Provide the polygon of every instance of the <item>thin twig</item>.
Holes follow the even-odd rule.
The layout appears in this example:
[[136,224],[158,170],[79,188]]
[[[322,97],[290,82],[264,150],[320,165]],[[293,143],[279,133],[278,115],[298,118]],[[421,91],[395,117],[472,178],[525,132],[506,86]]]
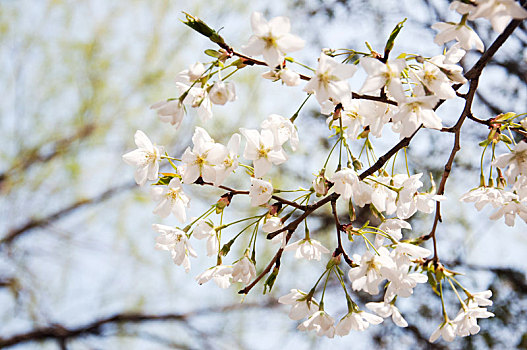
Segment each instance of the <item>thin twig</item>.
[[124,324],[166,321],[185,321],[191,317],[214,313],[221,313],[249,307],[258,308],[265,308],[273,306],[277,304],[274,301],[262,304],[260,303],[253,303],[235,304],[217,307],[201,309],[185,313],[150,314],[146,313],[121,313],[99,319],[80,326],[69,328],[59,324],[55,324],[45,327],[38,328],[28,332],[17,334],[7,338],[0,338],[0,348],[5,348],[25,343],[48,340],[54,339],[58,341],[76,338],[88,335],[99,335],[103,333],[105,325],[116,324]]
[[343,247],[342,242],[341,234],[342,230],[342,226],[339,220],[336,207],[336,199],[331,201],[332,212],[334,219],[336,227],[337,237],[338,246],[337,248],[336,255],[341,254],[346,262],[350,267],[354,267],[355,265],[351,258],[348,256]]

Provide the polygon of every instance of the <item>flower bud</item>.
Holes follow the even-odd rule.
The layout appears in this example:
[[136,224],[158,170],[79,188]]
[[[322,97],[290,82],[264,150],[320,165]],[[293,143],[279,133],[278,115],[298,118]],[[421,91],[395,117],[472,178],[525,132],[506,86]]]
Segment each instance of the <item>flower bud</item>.
[[216,213],[218,214],[222,212],[225,207],[229,206],[232,199],[232,195],[231,193],[227,193],[223,195],[222,195],[216,204]]
[[282,203],[281,202],[277,202],[270,206],[268,215],[271,217],[272,216],[274,216],[278,214],[282,207]]
[[312,186],[313,184],[313,189],[314,189],[317,196],[324,196],[328,193],[328,189],[329,189],[327,180],[324,175],[322,171],[313,181]]
[[230,240],[229,242],[224,245],[221,249],[219,253],[219,256],[226,256],[229,252],[233,243],[234,243],[234,240]]

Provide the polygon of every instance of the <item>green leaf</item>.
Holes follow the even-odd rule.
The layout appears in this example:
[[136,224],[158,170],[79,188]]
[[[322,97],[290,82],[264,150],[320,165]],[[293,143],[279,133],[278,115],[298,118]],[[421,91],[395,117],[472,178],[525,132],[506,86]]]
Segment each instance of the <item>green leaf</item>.
[[215,30],[211,28],[204,22],[200,19],[189,14],[183,11],[186,17],[186,21],[182,22],[194,30],[207,37],[212,41],[220,45],[226,45],[224,40]]
[[218,51],[210,49],[208,49],[204,51],[205,54],[211,57],[215,58],[219,58],[221,55]]
[[404,20],[398,23],[392,31],[385,46],[385,53],[388,52],[389,52],[393,49],[394,43],[395,40],[398,35],[403,27],[405,22],[407,19],[406,17]]

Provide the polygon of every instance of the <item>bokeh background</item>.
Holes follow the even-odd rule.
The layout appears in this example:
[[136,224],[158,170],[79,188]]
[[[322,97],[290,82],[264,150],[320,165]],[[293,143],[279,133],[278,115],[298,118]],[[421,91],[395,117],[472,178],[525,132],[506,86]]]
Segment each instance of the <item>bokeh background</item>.
[[[230,1],[60,0],[0,0],[0,343],[18,349],[268,349],[275,348],[316,349],[370,346],[389,349],[444,348],[484,349],[527,348],[527,293],[526,272],[527,226],[520,220],[513,229],[488,219],[489,212],[478,213],[472,205],[461,205],[456,198],[479,184],[479,142],[486,137],[486,128],[467,122],[462,131],[463,143],[447,186],[448,201],[443,207],[443,219],[438,232],[441,257],[447,266],[466,273],[462,282],[476,291],[493,290],[495,319],[481,321],[482,330],[478,336],[432,345],[426,340],[441,321],[439,300],[425,284],[416,289],[414,298],[401,302],[401,309],[411,326],[401,330],[388,321],[365,332],[331,340],[296,331],[297,323],[288,319],[287,310],[275,301],[292,288],[308,290],[324,268],[323,264],[295,260],[285,255],[276,287],[264,297],[259,285],[244,299],[237,294],[237,289],[221,290],[211,283],[199,287],[192,277],[215,263],[205,257],[205,245],[194,244],[201,258],[193,260],[191,274],[174,265],[168,254],[154,250],[155,233],[151,223],[175,224],[170,219],[160,220],[151,213],[154,206],[146,188],[138,188],[133,181],[133,169],[122,162],[121,155],[134,148],[133,133],[140,128],[159,144],[166,145],[174,156],[183,152],[196,125],[204,126],[218,142],[224,142],[240,127],[257,127],[270,112],[290,117],[306,96],[298,89],[287,88],[260,78],[263,68],[246,69],[236,76],[237,101],[214,109],[214,119],[204,124],[191,111],[178,131],[159,121],[149,105],[175,95],[174,76],[193,62],[207,60],[203,50],[216,47],[181,23],[183,10],[197,16],[220,31],[229,44],[239,49],[250,36],[250,14],[257,9],[269,17],[284,15],[291,17],[293,32],[307,40],[307,47],[294,57],[314,67],[322,47],[365,49],[365,40],[380,51],[396,22],[409,18],[396,43],[395,53],[408,52],[431,56],[441,53],[428,26],[439,20],[458,19],[445,0],[374,1],[273,0],[262,2]],[[503,112],[527,112],[527,30],[522,24],[484,71],[473,112],[483,120]],[[313,100],[303,109],[298,122],[302,145],[291,162],[273,171],[273,184],[285,189],[308,185],[327,153],[327,127]],[[412,171],[430,173],[438,180],[454,137],[424,130],[417,136],[409,149]],[[312,220],[312,234],[329,246],[334,245],[330,222],[324,213]],[[194,191],[190,215],[197,216],[222,193],[212,190]],[[331,314],[344,315],[346,306],[335,284],[325,305]],[[439,109],[445,125],[452,125],[460,113],[460,103],[452,101]],[[388,127],[376,145],[379,155],[398,140]],[[475,27],[487,46],[496,36],[485,21],[475,21]],[[414,237],[430,230],[431,217],[413,217]],[[258,267],[262,267],[274,251],[262,241]],[[480,55],[471,51],[461,63],[468,69]],[[246,207],[243,202],[230,207],[233,218]],[[351,81],[356,90],[363,80],[360,73]],[[457,312],[455,298],[451,295],[449,313]]]

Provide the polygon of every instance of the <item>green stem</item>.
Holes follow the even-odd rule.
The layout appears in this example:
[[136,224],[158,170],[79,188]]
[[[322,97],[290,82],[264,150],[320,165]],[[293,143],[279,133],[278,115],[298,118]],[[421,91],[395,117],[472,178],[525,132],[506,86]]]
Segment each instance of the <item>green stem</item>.
[[291,123],[294,123],[299,114],[299,113],[305,104],[308,100],[313,94],[310,93],[305,99],[302,103],[298,109],[293,115],[290,119]]

